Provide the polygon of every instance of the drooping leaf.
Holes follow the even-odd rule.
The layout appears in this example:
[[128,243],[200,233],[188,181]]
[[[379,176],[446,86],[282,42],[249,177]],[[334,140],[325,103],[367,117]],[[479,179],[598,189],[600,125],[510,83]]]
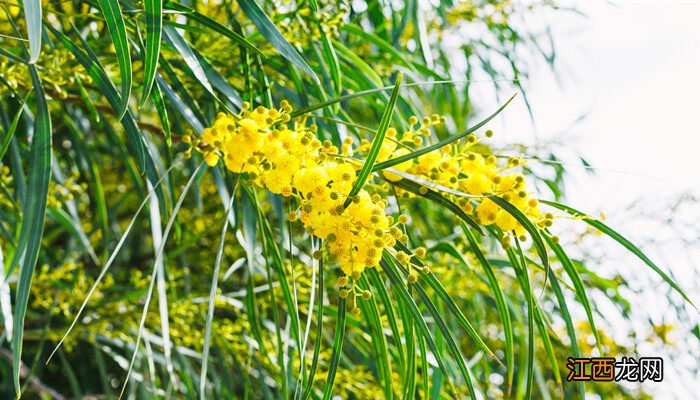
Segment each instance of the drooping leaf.
[[599,230],[619,243],[628,250],[635,255],[652,269],[690,304],[694,306],[693,302],[674,280],[670,278],[667,274],[650,259],[636,246],[623,236],[602,222],[587,215],[573,208],[556,202],[544,200],[540,200],[540,202],[566,212],[575,217],[581,219],[590,225]]
[[20,379],[21,359],[24,330],[24,321],[27,309],[32,280],[39,253],[43,234],[49,185],[51,178],[51,165],[52,155],[51,140],[52,134],[51,119],[42,84],[36,69],[33,65],[29,65],[29,71],[31,76],[37,108],[35,113],[34,130],[31,146],[31,156],[29,166],[28,196],[22,206],[23,217],[19,241],[7,275],[11,274],[15,266],[21,262],[16,294],[12,343],[14,355],[13,360],[13,379],[16,393],[19,399],[20,393]]
[[8,129],[5,133],[0,144],[0,161],[2,160],[6,152],[9,147],[11,139],[13,138],[19,122],[24,110],[27,101],[29,97],[29,94],[27,94],[21,103]]
[[42,44],[42,11],[41,0],[23,0],[22,2],[24,10],[25,18],[27,25],[27,29],[30,49],[29,50],[30,54],[29,63],[32,64],[36,63],[40,55]]
[[402,77],[402,73],[398,73],[393,92],[389,101],[386,105],[370,149],[351,189],[343,205],[344,209],[348,207],[354,197],[360,192],[366,181],[372,172],[372,169],[382,147],[383,142],[391,120],[395,103],[398,98]]
[[102,11],[115,49],[119,67],[121,83],[120,104],[117,113],[117,119],[121,120],[127,110],[132,88],[132,66],[126,30],[126,27],[118,0],[97,0]]
[[279,31],[270,19],[260,7],[255,0],[239,0],[238,3],[241,8],[250,19],[260,32],[281,55],[293,64],[300,69],[314,81],[319,84],[321,82],[311,68],[301,56]]
[[163,22],[163,0],[144,0],[146,32],[145,45],[143,54],[144,74],[143,91],[140,106],[143,106],[148,98],[155,79],[160,53],[160,48],[162,36]]

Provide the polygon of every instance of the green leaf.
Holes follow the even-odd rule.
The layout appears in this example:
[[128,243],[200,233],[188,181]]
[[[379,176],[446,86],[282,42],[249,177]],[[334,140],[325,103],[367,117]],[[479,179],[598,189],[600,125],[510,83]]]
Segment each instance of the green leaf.
[[74,317],[70,325],[54,349],[49,355],[46,362],[48,364],[54,355],[74,328],[87,305],[91,297],[115,260],[119,252],[125,243],[127,238],[140,214],[151,197],[156,192],[156,188],[162,183],[167,175],[177,164],[173,164],[165,173],[162,178],[153,185],[154,189],[149,192],[142,201],[139,207],[135,212],[131,220],[122,234],[120,239],[103,267],[95,281],[86,295],[84,300]]
[[[117,92],[103,68],[88,54],[76,47],[68,37],[48,24],[46,24],[47,29],[52,32],[57,39],[72,53],[90,75],[112,107],[116,111],[119,106],[119,97]],[[128,142],[137,160],[142,171],[145,171],[148,178],[151,184],[160,180],[154,161],[146,147],[141,133],[130,111],[127,109],[121,121],[128,138]],[[156,186],[156,192],[162,207],[165,208],[165,197],[161,186]],[[88,46],[86,50],[90,51]]]
[[119,4],[117,0],[97,0],[102,10],[112,41],[114,45],[119,66],[121,82],[121,103],[117,112],[117,119],[120,121],[125,114],[128,107],[132,86],[132,67],[126,28]]
[[313,12],[314,11],[316,14],[318,11],[318,5],[317,0],[309,0],[309,5]]
[[462,223],[462,230],[470,245],[472,252],[476,257],[484,272],[487,277],[488,283],[493,293],[496,303],[503,329],[505,338],[506,365],[508,370],[507,379],[507,385],[510,391],[512,384],[515,366],[514,357],[514,343],[513,339],[514,333],[510,314],[506,304],[504,295],[491,266],[484,255],[474,237],[466,226]]
[[369,276],[373,286],[376,290],[375,294],[378,296],[380,303],[384,305],[384,314],[389,324],[391,334],[398,357],[399,365],[404,365],[406,358],[403,347],[401,343],[401,332],[399,329],[398,321],[393,307],[387,306],[392,304],[387,290],[384,283],[376,269],[371,269],[366,272]]
[[402,318],[404,321],[404,339],[406,343],[407,355],[407,362],[404,369],[404,375],[406,378],[404,382],[403,400],[415,399],[416,381],[416,358],[415,327],[415,323],[402,307]]
[[[359,304],[363,315],[367,317],[366,322],[369,328],[369,332],[376,359],[378,374],[381,380],[384,391],[385,398],[389,399],[393,397],[392,382],[391,365],[386,337],[382,324],[381,318],[382,314],[377,304],[375,297],[373,296],[366,300],[360,301]],[[370,285],[366,276],[362,275],[361,282],[366,288]]]
[[404,281],[400,279],[396,272],[391,266],[392,258],[389,254],[385,252],[380,263],[381,267],[388,277],[403,306],[407,308],[416,324],[416,326],[426,341],[440,369],[452,391],[456,393],[454,386],[449,376],[448,370],[444,362],[442,355],[437,346],[434,339],[434,333],[430,331],[422,315],[415,302],[409,294]]
[[210,93],[214,96],[214,92],[204,70],[192,48],[190,46],[176,29],[171,26],[166,26],[164,29],[165,36],[170,45],[174,47],[180,55],[196,80]]
[[514,238],[517,248],[517,253],[511,248],[507,249],[508,256],[517,276],[527,304],[528,343],[527,359],[527,367],[526,390],[525,398],[530,400],[534,373],[534,361],[536,357],[534,349],[534,324],[534,316],[535,304],[529,280],[528,272],[526,264],[518,238]]
[[9,148],[10,142],[13,137],[24,109],[27,101],[29,97],[29,92],[23,100],[18,109],[17,112],[13,118],[11,123],[3,138],[2,143],[0,143],[0,161],[2,160],[8,148]]
[[312,390],[320,353],[321,344],[323,341],[323,323],[324,307],[323,303],[324,297],[324,267],[321,259],[318,268],[319,274],[318,283],[319,287],[317,301],[317,313],[318,317],[317,324],[317,331],[312,359],[312,363],[309,372],[307,383],[302,393],[301,400],[307,400]]
[[225,239],[229,223],[229,219],[234,205],[235,196],[231,196],[224,220],[217,251],[209,296],[209,303],[206,318],[205,334],[204,339],[201,368],[199,393],[201,399],[205,399],[205,391],[207,380],[207,372],[211,337],[214,311],[216,300],[216,294],[217,290],[221,264],[224,248]]
[[691,300],[675,281],[674,281],[660,268],[645,255],[641,250],[620,234],[609,227],[605,224],[598,220],[590,217],[579,211],[570,207],[556,202],[544,200],[540,200],[540,202],[566,212],[573,216],[582,220],[599,230],[619,243],[624,247],[635,255],[656,272],[660,276],[688,302],[695,307]]
[[[342,91],[342,74],[337,55],[329,36],[327,35],[321,35],[321,41],[322,41],[325,58],[330,68],[331,76],[334,86],[334,93],[337,97]],[[322,33],[322,26],[319,22],[319,28]]]
[[143,106],[148,98],[155,79],[160,51],[163,23],[163,0],[144,0],[145,7],[146,33],[145,45],[143,57],[144,69],[144,79],[142,96],[140,106]]
[[[332,391],[342,350],[345,333],[346,307],[347,300],[344,297],[338,300],[338,312],[332,351],[330,360],[328,373],[323,393],[323,400],[329,400],[332,395]],[[321,338],[317,338],[317,340],[321,340]]]
[[[490,356],[495,362],[501,363],[476,330],[467,319],[439,281],[432,272],[423,275],[424,279],[456,318],[458,322],[472,338],[480,348]],[[400,242],[397,242],[395,248],[400,251],[410,254],[410,250]],[[422,268],[424,265],[418,258],[414,257],[410,261]],[[405,273],[407,273],[406,269],[399,263],[395,264]]]
[[[577,343],[576,330],[572,319],[564,296],[558,281],[554,276],[554,272],[550,270],[550,274],[552,274],[551,284],[559,305],[559,309],[561,316],[565,323],[568,335],[571,343],[571,347],[574,357],[579,358],[581,357],[581,353]],[[581,400],[585,400],[585,386],[583,381],[579,381],[578,387]]]
[[316,83],[320,83],[320,80],[307,63],[288,41],[284,37],[279,31],[271,20],[254,0],[239,0],[238,3],[241,8],[271,45],[277,49],[281,55],[306,74]]
[[27,310],[32,278],[37,261],[43,233],[49,184],[51,177],[51,168],[52,152],[51,143],[52,129],[49,111],[41,81],[34,66],[29,64],[29,71],[31,76],[37,108],[35,115],[34,130],[31,146],[31,155],[27,197],[22,208],[22,221],[19,241],[7,275],[11,274],[15,266],[22,260],[17,287],[13,326],[13,335],[12,342],[14,354],[13,363],[13,375],[16,394],[20,397],[20,376],[22,345],[24,330],[24,321]]
[[549,246],[554,252],[564,268],[564,269],[571,280],[575,289],[579,301],[583,306],[585,311],[592,331],[596,340],[596,344],[602,357],[604,353],[603,353],[601,345],[601,339],[595,324],[590,303],[586,294],[584,285],[574,265],[562,247],[546,235],[542,235]]
[[42,33],[42,15],[41,0],[24,0],[22,1],[25,17],[27,24],[27,28],[30,50],[30,56],[29,63],[34,64],[38,59],[41,51]]
[[158,81],[153,86],[151,93],[151,97],[155,107],[160,120],[168,147],[172,145],[171,133],[169,120],[162,93]]
[[[389,90],[393,90],[394,86],[385,86],[352,93],[331,99],[302,108],[292,112],[290,115],[293,118],[299,116],[342,102],[371,94],[384,92]],[[438,82],[432,81],[423,81],[403,85],[404,88],[424,85],[447,84],[459,82],[460,81],[442,81]],[[347,74],[345,76],[346,80],[350,78]]]
[[449,137],[437,143],[411,153],[376,164],[373,169],[374,172],[388,168],[416,158],[441,148],[458,140],[477,130],[489,122],[503,110],[514,99],[515,95],[514,95],[497,110],[486,118],[472,127],[463,132]]
[[178,11],[186,15],[188,19],[199,23],[207,28],[224,36],[254,53],[260,55],[264,55],[260,49],[259,49],[242,36],[226,27],[215,20],[193,9],[180,4],[169,1],[165,3],[165,8],[171,10]]
[[378,156],[392,117],[394,106],[398,98],[402,77],[402,73],[399,73],[397,77],[393,91],[389,101],[386,105],[375,136],[373,140],[372,145],[366,157],[363,165],[359,172],[357,177],[343,205],[344,209],[348,207],[352,200],[360,191],[364,185],[367,179],[370,175],[375,162]]
[[158,271],[159,270],[156,266],[162,259],[169,234],[179,211],[193,183],[198,177],[200,173],[206,170],[206,165],[202,162],[192,174],[184,188],[175,206],[163,232],[162,237],[163,239],[155,254],[154,265],[146,295],[145,302],[139,324],[138,331],[133,353],[127,370],[126,377],[119,396],[121,398],[125,392],[126,387],[131,376],[134,364],[139,353],[139,346],[144,332],[147,314],[153,294]]

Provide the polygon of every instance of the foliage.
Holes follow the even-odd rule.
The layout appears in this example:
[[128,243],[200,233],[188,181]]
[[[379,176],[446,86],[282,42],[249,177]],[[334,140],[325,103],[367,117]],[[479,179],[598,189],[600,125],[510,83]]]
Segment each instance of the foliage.
[[[186,2],[91,0],[46,1],[26,0],[23,5],[4,3],[0,24],[0,262],[4,267],[0,288],[4,324],[0,388],[7,397],[22,391],[26,397],[80,397],[84,395],[195,398],[432,398],[572,396],[584,387],[563,382],[567,356],[626,352],[594,325],[604,319],[589,294],[616,291],[612,301],[623,313],[628,304],[618,291],[627,283],[604,279],[567,254],[556,235],[557,220],[570,218],[587,222],[637,255],[680,293],[681,289],[633,244],[596,219],[548,199],[561,200],[565,173],[554,152],[529,152],[513,144],[520,157],[487,145],[493,131],[484,128],[510,101],[497,110],[482,110],[471,91],[485,77],[498,97],[522,88],[530,60],[552,63],[556,55],[545,50],[551,38],[523,28],[522,19],[557,8],[549,2],[444,1],[440,3],[367,1],[354,2],[219,0]],[[591,385],[584,390],[607,396],[643,395],[619,385]]]

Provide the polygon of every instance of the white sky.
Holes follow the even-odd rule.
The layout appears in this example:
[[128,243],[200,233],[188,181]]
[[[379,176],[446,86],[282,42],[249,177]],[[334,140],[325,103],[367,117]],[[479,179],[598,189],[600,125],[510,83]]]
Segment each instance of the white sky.
[[[609,206],[611,198],[623,202],[629,202],[652,193],[676,191],[692,187],[700,187],[700,2],[630,2],[580,1],[576,2],[556,2],[563,5],[574,5],[589,17],[570,16],[550,21],[554,28],[561,84],[547,72],[535,73],[527,84],[527,92],[534,110],[538,137],[544,138],[569,130],[572,122],[586,112],[587,118],[573,128],[577,140],[573,144],[600,172],[595,179],[596,191],[587,186],[572,188],[578,206],[590,211]],[[532,140],[533,129],[522,98],[504,114],[510,136],[514,127],[528,127],[509,139]],[[628,174],[615,173],[607,170],[624,171]]]

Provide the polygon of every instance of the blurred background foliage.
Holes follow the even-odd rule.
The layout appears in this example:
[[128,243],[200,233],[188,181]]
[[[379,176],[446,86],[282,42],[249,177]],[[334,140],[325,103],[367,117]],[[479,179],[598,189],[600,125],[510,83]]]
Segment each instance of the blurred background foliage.
[[[387,277],[403,275],[397,265],[390,274],[370,269],[359,281],[373,292],[371,299],[359,302],[361,315],[346,314],[335,281],[341,274],[336,266],[311,260],[320,243],[286,220],[289,204],[280,196],[250,187],[224,167],[201,167],[198,157],[181,157],[189,148],[182,138],[202,133],[219,112],[239,112],[244,101],[269,107],[286,99],[318,126],[318,137],[339,145],[345,137],[372,140],[399,70],[404,80],[391,125],[405,129],[410,116],[442,115],[446,121],[432,133],[435,142],[469,129],[491,112],[470,94],[474,85],[490,85],[501,104],[517,91],[527,98],[526,79],[531,68],[555,67],[554,38],[546,31],[530,31],[524,21],[542,12],[570,12],[548,1],[351,1],[205,1],[27,0],[21,4],[3,1],[0,22],[0,262],[4,267],[0,289],[3,318],[0,355],[0,398],[14,398],[14,379],[19,376],[25,398],[117,398],[124,383],[126,398],[329,398],[465,398],[470,380],[485,398],[573,398],[588,392],[607,398],[647,397],[636,387],[606,383],[567,384],[566,357],[635,354],[635,350],[592,326],[583,306],[598,293],[609,299],[621,315],[627,315],[631,306],[620,290],[628,284],[623,278],[606,279],[586,267],[586,257],[569,259],[559,245],[546,234],[551,269],[543,265],[534,249],[501,248],[500,234],[491,228],[484,237],[457,220],[454,212],[426,199],[391,200],[391,210],[411,216],[405,230],[413,243],[426,246],[431,272],[450,298],[448,302],[420,277],[418,290],[406,285],[427,330],[422,330],[396,282]],[[522,168],[541,198],[561,201],[567,172],[557,155],[565,142],[526,148],[515,143],[494,154],[526,154],[531,161]],[[665,343],[664,327],[656,327],[637,339]],[[207,319],[213,275],[218,270],[214,318]],[[202,373],[202,354],[207,335],[211,336],[206,375]],[[595,226],[580,234],[582,239],[611,231]],[[592,320],[603,321],[608,317],[590,302]],[[17,357],[18,331],[23,322],[21,359]],[[451,306],[461,311],[474,335]],[[460,362],[468,366],[469,376],[460,373]],[[57,348],[74,321],[76,326]],[[221,236],[226,219],[231,227]]]

